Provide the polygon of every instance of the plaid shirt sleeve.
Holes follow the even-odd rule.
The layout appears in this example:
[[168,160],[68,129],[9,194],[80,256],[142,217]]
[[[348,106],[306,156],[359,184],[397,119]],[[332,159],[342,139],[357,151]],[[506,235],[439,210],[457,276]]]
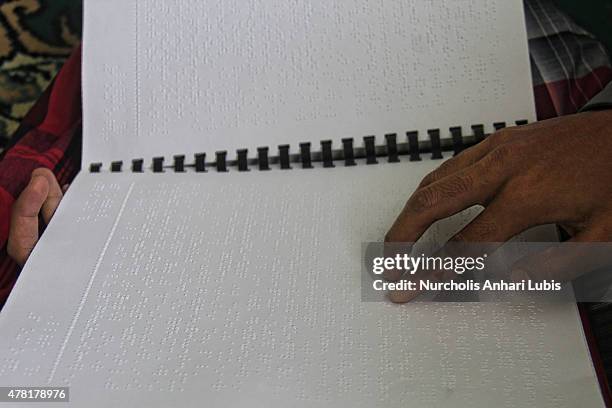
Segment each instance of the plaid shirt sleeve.
[[583,107],[580,111],[593,110],[608,109],[612,108],[612,83],[610,83]]
[[538,119],[541,120],[578,112],[608,84],[612,78],[612,70],[609,57],[603,46],[589,33],[577,25],[554,5],[553,0],[524,0],[535,99]]
[[18,277],[20,269],[6,253],[6,246],[10,225],[11,206],[29,181],[32,170],[43,167],[53,170],[61,186],[71,182],[80,167],[81,135],[81,100],[80,87],[81,53],[78,47],[66,62],[50,87],[31,110],[19,128],[10,148],[5,151],[0,162],[0,309],[4,303]]

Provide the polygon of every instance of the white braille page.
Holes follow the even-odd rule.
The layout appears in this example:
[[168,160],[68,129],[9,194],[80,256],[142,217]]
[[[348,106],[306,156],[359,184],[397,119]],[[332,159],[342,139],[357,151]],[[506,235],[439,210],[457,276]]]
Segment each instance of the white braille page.
[[169,161],[173,155],[206,152],[211,158],[216,150],[228,150],[228,160],[235,157],[235,149],[248,148],[250,157],[255,157],[257,146],[271,146],[270,154],[277,154],[277,144],[289,144],[295,153],[300,142],[313,142],[313,150],[318,150],[320,140],[334,140],[333,148],[341,148],[340,139],[350,137],[361,147],[363,136],[376,135],[379,144],[383,144],[385,133],[397,133],[400,141],[406,141],[405,132],[417,130],[421,139],[427,139],[427,129],[440,128],[442,138],[449,137],[449,127],[461,126],[465,134],[471,134],[471,124],[482,124],[491,132],[493,123],[535,119],[525,24],[521,0],[340,0],[328,1],[306,0],[233,0],[213,1],[191,0],[86,0],[85,4],[83,89],[84,103],[84,164],[143,158],[149,165],[151,157],[164,156]]
[[[28,262],[0,317],[0,385],[70,386],[70,406],[103,407],[362,407],[366,408],[449,407],[507,407],[599,407],[602,401],[575,305],[571,304],[411,303],[361,302],[361,243],[380,240],[423,175],[432,169],[432,162],[403,163],[346,168],[238,173],[80,173]],[[441,226],[433,235],[441,240],[452,231]]]

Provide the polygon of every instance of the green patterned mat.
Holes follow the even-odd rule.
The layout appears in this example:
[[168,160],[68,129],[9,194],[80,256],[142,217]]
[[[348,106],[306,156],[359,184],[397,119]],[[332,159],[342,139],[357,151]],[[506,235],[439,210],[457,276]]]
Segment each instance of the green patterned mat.
[[75,45],[79,43],[81,32],[82,8],[80,0],[0,0],[0,147],[4,146],[7,141],[31,106],[45,89]]

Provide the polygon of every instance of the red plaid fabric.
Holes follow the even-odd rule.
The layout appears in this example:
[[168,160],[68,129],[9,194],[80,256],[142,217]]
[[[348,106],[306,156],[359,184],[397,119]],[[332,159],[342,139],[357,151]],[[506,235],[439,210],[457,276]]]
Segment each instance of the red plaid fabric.
[[612,71],[609,58],[603,46],[589,33],[577,25],[556,7],[551,0],[525,0],[525,11],[537,114],[539,120],[575,113],[604,88],[612,78]]
[[[81,125],[80,66],[80,48],[74,52],[60,72],[51,87],[34,107],[18,131],[13,146],[8,149],[0,162],[0,255],[0,307],[5,301],[19,274],[19,268],[7,257],[6,250],[12,204],[29,181],[32,170],[39,167],[46,167],[54,171],[61,185],[71,182],[80,167]],[[538,118],[543,119],[576,112],[612,79],[612,70],[607,54],[600,44],[588,33],[580,28],[554,7],[550,0],[527,0],[525,4],[534,87]]]
[[15,200],[28,183],[33,170],[40,167],[45,167],[53,170],[61,186],[68,183],[74,178],[80,167],[81,135],[81,96],[80,89],[81,51],[78,47],[66,62],[50,87],[30,111],[18,130],[12,146],[5,151],[0,162],[0,308],[4,303],[18,276],[19,268],[6,254],[6,244],[9,232],[11,208]]

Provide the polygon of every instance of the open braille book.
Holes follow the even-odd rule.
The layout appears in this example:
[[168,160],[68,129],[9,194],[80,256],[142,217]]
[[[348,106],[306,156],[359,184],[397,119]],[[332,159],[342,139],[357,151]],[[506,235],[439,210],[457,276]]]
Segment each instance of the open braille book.
[[[381,240],[422,177],[451,156],[500,128],[535,120],[523,8],[520,0],[254,1],[85,0],[83,59],[84,134],[83,167],[28,261],[0,317],[0,386],[69,386],[71,406],[104,407],[164,406],[259,407],[492,407],[502,400],[511,407],[596,407],[604,404],[576,304],[416,303],[401,305],[361,300],[361,243]],[[458,227],[441,223],[433,233],[436,240],[447,240]]]

